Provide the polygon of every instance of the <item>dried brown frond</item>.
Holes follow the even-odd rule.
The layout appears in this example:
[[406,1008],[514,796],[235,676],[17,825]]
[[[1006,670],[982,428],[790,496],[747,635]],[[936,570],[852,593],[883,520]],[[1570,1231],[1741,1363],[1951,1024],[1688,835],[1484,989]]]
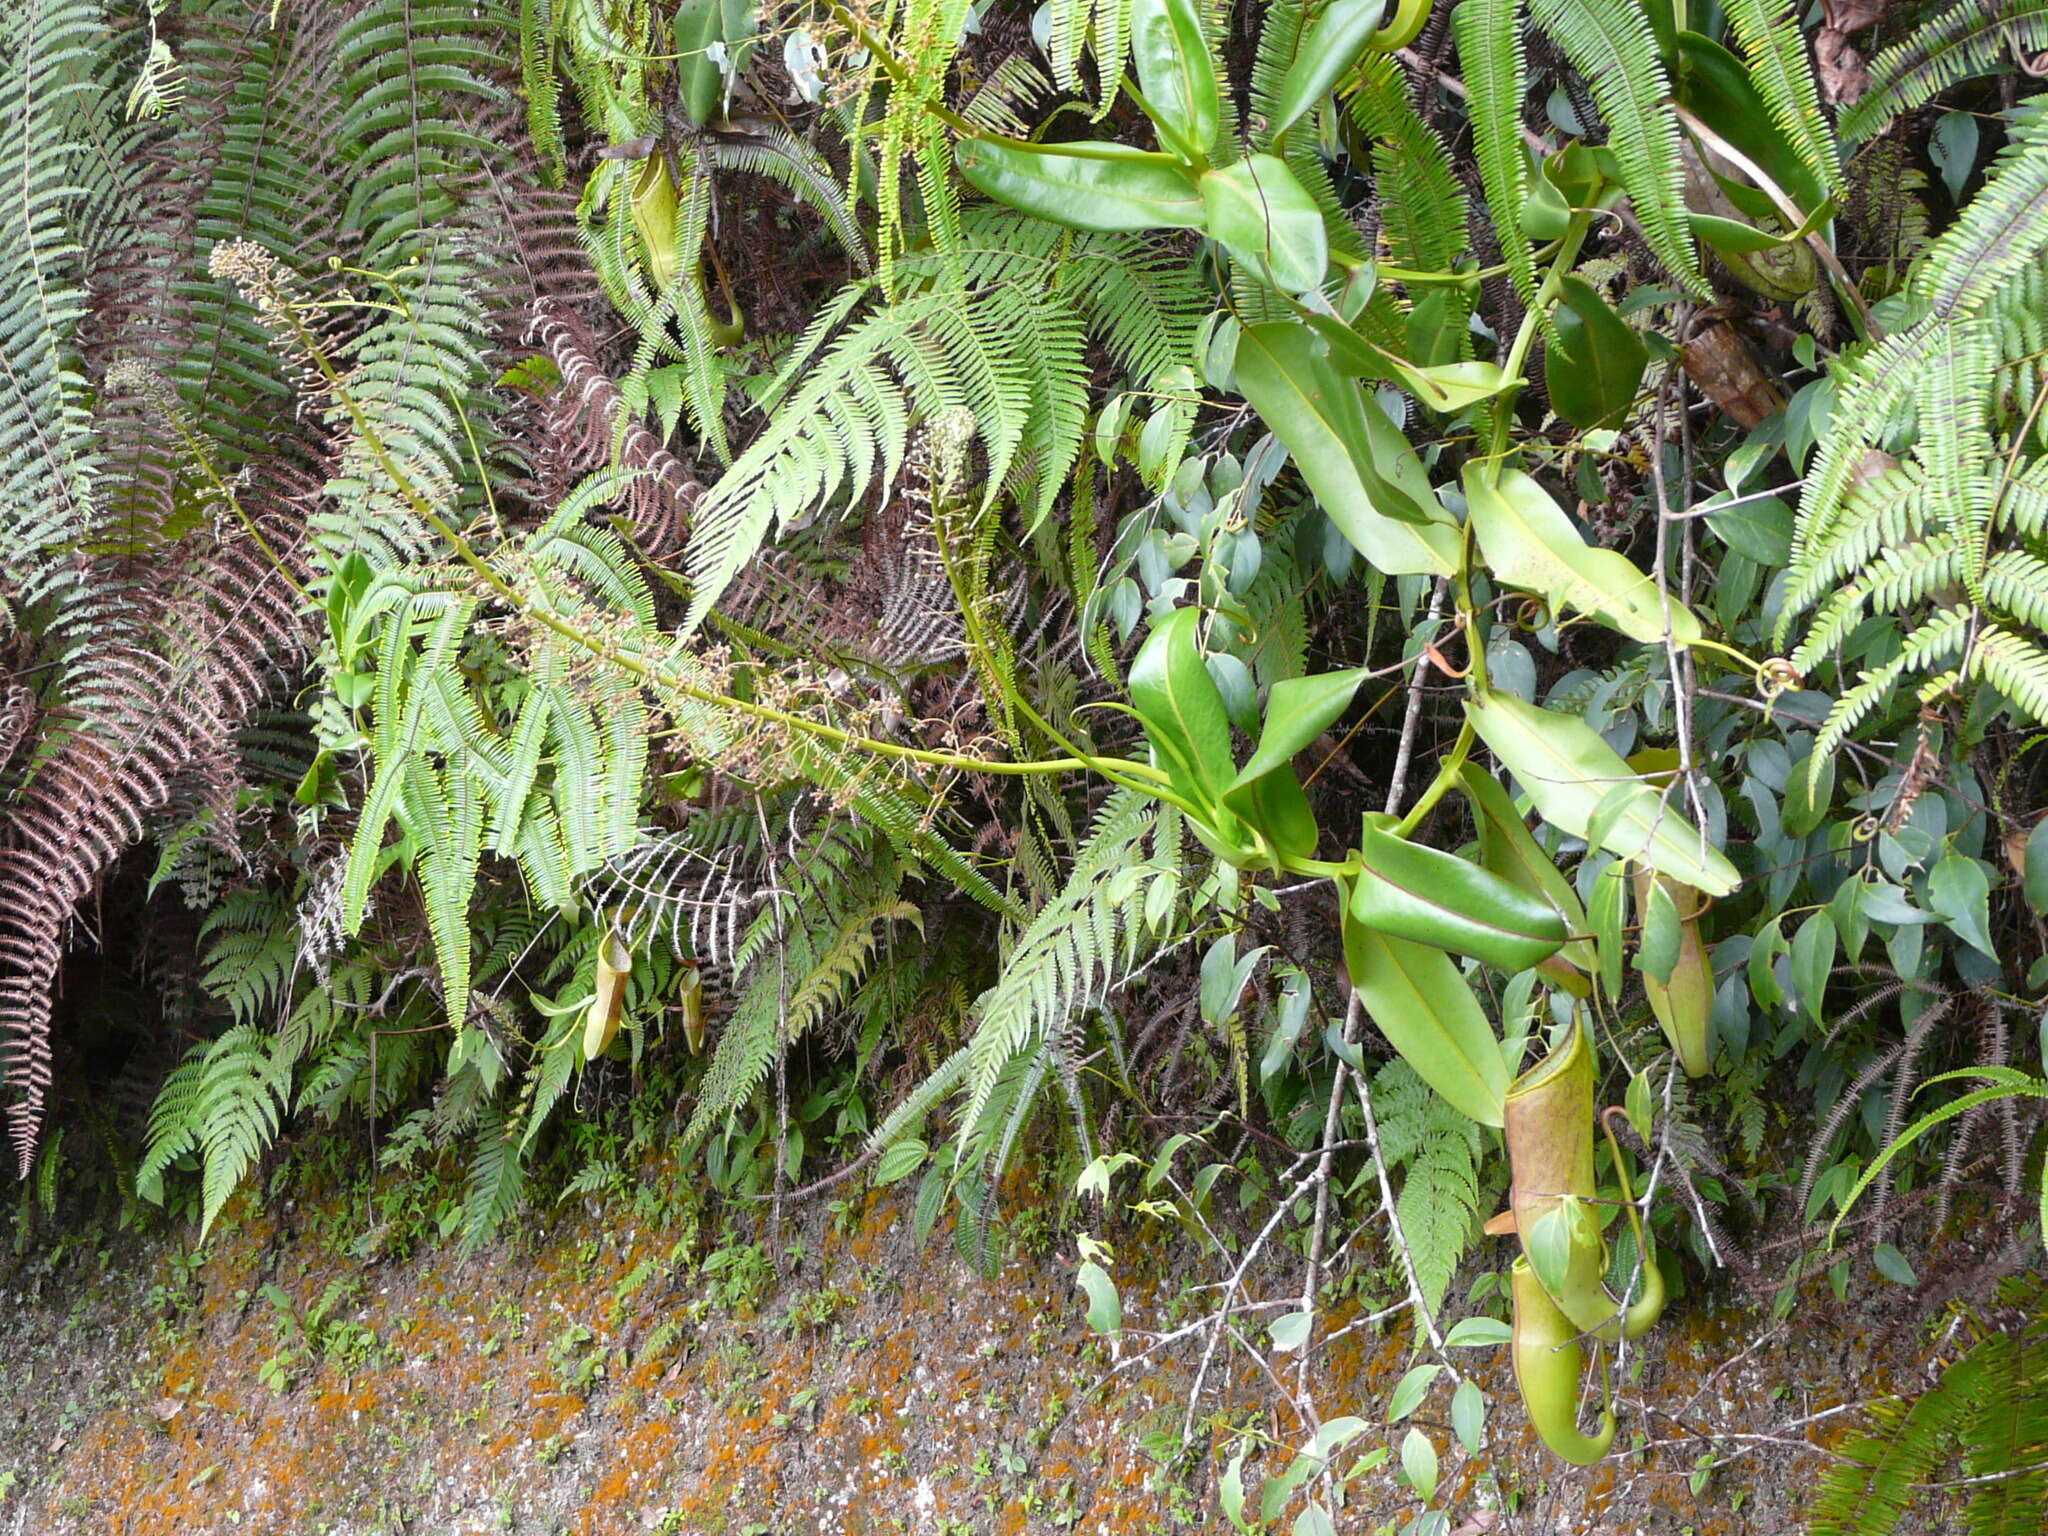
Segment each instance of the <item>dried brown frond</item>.
[[153,579],[101,608],[77,667],[92,686],[68,693],[66,716],[13,809],[0,850],[0,1071],[12,1095],[7,1107],[11,1139],[24,1176],[32,1161],[51,1079],[51,997],[74,913],[128,845],[141,838],[197,766],[203,773],[230,754],[234,732],[267,694],[277,666],[303,651],[304,625],[297,603],[296,520],[274,515],[259,532],[238,537],[205,526],[190,533]]
[[598,345],[572,309],[558,298],[544,297],[534,301],[524,339],[554,362],[562,383],[545,397],[540,429],[545,449],[559,458],[561,470],[578,475],[615,463],[643,472],[624,492],[618,505],[634,531],[636,544],[643,557],[660,562],[680,551],[691,514],[703,490],[690,471],[642,422],[625,410],[620,390],[598,362]]

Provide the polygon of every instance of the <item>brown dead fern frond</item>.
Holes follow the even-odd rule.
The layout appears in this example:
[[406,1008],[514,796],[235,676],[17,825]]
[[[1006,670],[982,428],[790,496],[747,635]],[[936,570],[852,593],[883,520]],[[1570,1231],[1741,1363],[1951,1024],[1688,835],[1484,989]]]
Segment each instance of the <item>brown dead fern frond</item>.
[[0,1079],[7,1085],[10,1138],[24,1176],[32,1163],[51,1081],[51,1002],[74,912],[128,846],[141,838],[197,765],[217,764],[228,755],[234,733],[269,692],[278,664],[296,659],[305,643],[295,584],[302,573],[273,563],[262,548],[296,555],[292,520],[272,518],[263,539],[220,537],[210,526],[193,531],[152,581],[117,606],[126,623],[99,629],[79,663],[92,687],[66,693],[66,711],[8,819],[0,852]]
[[571,472],[587,472],[615,463],[640,473],[619,498],[621,510],[634,531],[636,545],[644,558],[660,562],[679,552],[702,488],[682,461],[669,451],[652,431],[624,408],[621,391],[599,362],[597,344],[567,303],[545,296],[533,302],[524,340],[553,361],[562,383],[547,396],[542,430],[549,434],[548,449],[562,457]]

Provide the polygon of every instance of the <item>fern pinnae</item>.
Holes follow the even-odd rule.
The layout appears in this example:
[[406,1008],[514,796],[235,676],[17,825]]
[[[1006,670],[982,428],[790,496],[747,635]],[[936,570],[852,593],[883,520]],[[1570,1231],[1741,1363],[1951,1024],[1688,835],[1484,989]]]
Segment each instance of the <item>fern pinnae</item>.
[[1463,0],[1450,15],[1465,83],[1475,158],[1498,239],[1516,288],[1525,304],[1533,303],[1538,283],[1533,253],[1520,224],[1520,212],[1529,196],[1529,167],[1521,137],[1521,114],[1526,84],[1526,57],[1519,16],[1520,0]]
[[1839,192],[1842,185],[1841,160],[1819,100],[1819,94],[1797,10],[1785,0],[1725,0],[1729,23],[1745,54],[1751,77],[1773,120],[1808,170],[1826,187]]
[[1896,118],[1919,107],[1960,81],[1992,71],[2011,57],[2029,58],[2048,48],[2048,0],[1961,0],[1923,21],[1906,39],[1879,52],[1868,66],[1868,85],[1859,99],[1843,111],[1839,124],[1842,140],[1853,145],[1873,138]]
[[1564,48],[1586,81],[1606,123],[1619,172],[1649,244],[1672,277],[1693,293],[1704,294],[1707,289],[1684,211],[1684,174],[1679,126],[1670,108],[1671,89],[1646,13],[1636,6],[1600,4],[1597,0],[1529,0],[1532,17]]
[[2008,138],[1982,187],[1953,225],[1938,238],[1921,263],[1912,291],[1944,319],[1961,319],[1976,313],[2022,270],[2033,265],[2048,246],[2048,97],[2033,97],[2015,112]]
[[1097,1006],[1127,957],[1125,917],[1121,905],[1109,897],[1110,882],[1123,873],[1155,821],[1152,803],[1134,792],[1118,788],[1102,806],[1062,891],[1036,914],[1014,943],[997,983],[981,995],[974,1008],[971,1066],[965,1084],[966,1099],[960,1119],[962,1141],[980,1121],[999,1076],[1032,1036],[1062,1027],[1077,1009]]

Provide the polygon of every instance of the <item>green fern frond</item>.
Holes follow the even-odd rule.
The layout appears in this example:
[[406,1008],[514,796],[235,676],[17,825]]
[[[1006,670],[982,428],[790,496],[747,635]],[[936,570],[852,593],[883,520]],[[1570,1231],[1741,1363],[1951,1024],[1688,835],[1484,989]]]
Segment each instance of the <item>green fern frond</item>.
[[1747,59],[1750,75],[1774,122],[1809,171],[1824,186],[1839,191],[1843,183],[1840,159],[1829,124],[1821,109],[1816,81],[1797,10],[1784,0],[1727,0],[1728,21]]
[[535,151],[547,169],[551,183],[559,185],[567,172],[560,111],[560,81],[555,64],[561,33],[560,10],[555,0],[520,0],[519,47],[522,85],[526,99],[528,131]]
[[772,894],[755,919],[735,959],[735,972],[744,978],[733,1013],[721,1035],[682,1141],[695,1147],[752,1096],[779,1057],[846,1003],[870,968],[888,927],[906,922],[921,929],[919,909],[899,897],[900,866],[870,833],[844,823],[832,823],[785,876],[789,889]]
[[1521,115],[1526,84],[1526,57],[1519,17],[1519,0],[1464,0],[1450,15],[1466,86],[1474,153],[1496,234],[1516,288],[1526,305],[1533,302],[1538,284],[1533,253],[1519,221],[1530,192],[1529,164],[1521,139]]
[[971,1057],[961,1121],[963,1143],[980,1123],[1003,1072],[1030,1041],[1065,1028],[1078,1011],[1099,1005],[1130,956],[1137,933],[1127,904],[1112,897],[1111,884],[1142,859],[1141,848],[1158,814],[1152,801],[1121,788],[1103,805],[1062,891],[1035,915],[1013,946],[998,981],[975,1003]]
[[394,270],[405,256],[435,241],[435,233],[459,209],[457,187],[503,157],[499,144],[470,124],[483,111],[505,104],[505,91],[496,82],[514,25],[496,3],[474,6],[450,0],[373,0],[344,24],[335,43],[342,75],[339,138],[356,167],[342,227],[364,234],[363,266]]
[[1898,116],[1918,108],[1960,81],[1990,72],[2014,58],[2028,59],[2048,48],[2048,0],[1961,0],[1922,23],[1907,39],[1880,52],[1870,63],[1865,93],[1841,114],[1840,129],[1843,140],[1854,145],[1873,137]]
[[1357,86],[1350,105],[1352,120],[1379,145],[1374,157],[1375,182],[1390,255],[1396,265],[1429,272],[1448,272],[1469,247],[1466,200],[1441,137],[1416,111],[1410,99],[1408,77],[1389,56],[1368,53],[1357,72]]
[[[1684,173],[1678,124],[1669,107],[1671,89],[1646,12],[1639,7],[1602,4],[1595,0],[1531,0],[1531,16],[1559,43],[1578,68],[1605,120],[1621,183],[1628,192],[1650,247],[1673,278],[1695,294],[1708,291],[1684,212]],[[1512,204],[1512,216],[1518,216],[1520,202]]]
[[492,1106],[482,1112],[475,1130],[466,1176],[462,1220],[461,1250],[468,1255],[489,1241],[521,1206],[525,1198],[526,1166],[514,1123],[500,1107]]
[[1961,651],[1968,637],[1972,615],[1964,611],[1944,610],[1909,636],[1899,654],[1879,667],[1864,672],[1856,685],[1843,694],[1831,709],[1816,737],[1814,763],[1824,762],[1905,675],[1924,672]]
[[1911,292],[1929,306],[1938,319],[1962,320],[1978,312],[2014,278],[2037,261],[2048,246],[2048,98],[2035,97],[2015,113],[2008,138],[1982,187],[1953,225],[1938,238],[1919,267]]
[[0,503],[10,510],[0,522],[0,566],[23,581],[28,602],[62,573],[63,561],[47,562],[46,553],[87,537],[94,525],[93,491],[98,454],[77,331],[87,308],[85,260],[78,224],[91,188],[83,173],[92,151],[86,136],[102,100],[96,45],[107,26],[99,6],[89,0],[28,0],[0,20],[0,159],[8,194],[0,211],[0,400]]
[[259,1014],[282,1007],[289,999],[290,984],[300,954],[296,912],[274,893],[259,890],[232,893],[211,911],[201,925],[199,939],[205,955],[199,985],[227,1005],[237,1024],[256,1024]]
[[1809,1527],[1811,1536],[1887,1536],[1897,1529],[1922,1482],[1956,1439],[1982,1385],[1984,1367],[1965,1356],[1902,1414],[1890,1415],[1889,1433],[1855,1440],[1843,1448],[1844,1462],[1830,1467],[1824,1473]]
[[1965,674],[1983,679],[2012,701],[2033,723],[2048,724],[2048,648],[2033,640],[1996,625],[1986,626],[1975,638],[1969,653]]

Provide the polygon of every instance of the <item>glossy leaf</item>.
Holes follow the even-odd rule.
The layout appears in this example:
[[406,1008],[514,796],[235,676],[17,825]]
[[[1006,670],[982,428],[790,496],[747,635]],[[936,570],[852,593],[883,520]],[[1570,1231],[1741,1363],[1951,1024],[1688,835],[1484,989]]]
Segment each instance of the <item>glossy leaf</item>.
[[1448,852],[1409,842],[1371,817],[1362,831],[1357,853],[1362,865],[1352,885],[1349,910],[1353,919],[1386,934],[1470,956],[1510,974],[1533,967],[1556,952],[1568,932],[1562,917],[1547,900],[1522,890],[1477,865]]
[[[1478,830],[1481,864],[1516,887],[1549,903],[1561,916],[1569,933],[1583,933],[1586,928],[1586,914],[1575,891],[1531,833],[1504,786],[1480,765],[1468,761],[1461,769],[1459,785],[1472,808]],[[1591,944],[1580,938],[1562,946],[1560,957],[1589,974],[1597,964]]]
[[1509,1342],[1511,1331],[1507,1324],[1496,1319],[1476,1316],[1463,1319],[1451,1328],[1445,1337],[1445,1346],[1470,1348],[1493,1347]]
[[1584,430],[1617,425],[1636,397],[1649,357],[1643,341],[1589,283],[1572,276],[1561,280],[1559,304],[1553,315],[1556,332],[1545,351],[1545,379],[1551,406],[1560,417]]
[[1346,963],[1363,1007],[1383,1036],[1429,1086],[1455,1109],[1484,1125],[1500,1126],[1509,1077],[1496,1037],[1469,985],[1448,956],[1439,950],[1383,934],[1347,918],[1342,923]]
[[1193,177],[1173,157],[1115,144],[1091,144],[1085,152],[1048,146],[1029,148],[972,138],[957,145],[955,162],[964,178],[979,191],[1011,207],[1069,227],[1099,232],[1132,232],[1164,227],[1198,228],[1206,217],[1202,197]]
[[1677,97],[1704,124],[1763,170],[1804,214],[1812,214],[1827,202],[1825,188],[1777,125],[1744,64],[1728,48],[1698,33],[1686,31],[1677,34],[1678,67],[1673,83]]
[[[1521,471],[1476,461],[1466,467],[1463,482],[1472,525],[1487,563],[1501,581],[1541,593],[1555,611],[1569,606],[1645,643],[1661,642],[1666,628],[1667,598],[1650,578],[1619,552],[1587,546],[1562,509],[1538,483]],[[1669,623],[1679,644],[1689,644],[1701,636],[1698,621],[1676,597],[1668,599]]]
[[1988,927],[1989,877],[1983,864],[1965,855],[1951,853],[1935,865],[1928,878],[1928,901],[1953,931],[1978,950],[1993,959],[1998,958]]
[[1600,840],[1601,845],[1715,897],[1730,894],[1740,881],[1735,868],[1654,789],[1637,775],[1582,718],[1544,709],[1504,694],[1489,692],[1467,703],[1468,716],[1476,731],[1527,792],[1540,815],[1568,833],[1585,838],[1596,812],[1612,793],[1624,792]]
[[1468,1379],[1461,1382],[1454,1393],[1451,1406],[1451,1418],[1454,1431],[1468,1455],[1478,1456],[1483,1446],[1486,1404],[1484,1395],[1475,1382]]
[[1341,717],[1367,673],[1367,669],[1358,668],[1281,680],[1270,687],[1263,725],[1255,750],[1233,782],[1233,791],[1278,768],[1290,766],[1292,759]]
[[1225,789],[1222,802],[1227,809],[1258,830],[1280,855],[1295,857],[1312,857],[1320,839],[1318,824],[1292,767],[1292,759],[1343,714],[1365,673],[1363,668],[1276,682],[1269,691],[1264,725],[1252,756]]
[[1397,427],[1357,384],[1334,367],[1306,328],[1285,321],[1247,327],[1240,336],[1236,357],[1236,384],[1290,454],[1321,508],[1356,550],[1382,573],[1448,575],[1457,568],[1460,542],[1456,529],[1443,516],[1418,458]]
[[1163,141],[1186,160],[1203,160],[1217,138],[1219,123],[1219,92],[1215,66],[1204,34],[1199,0],[1134,0],[1130,8],[1130,40],[1139,86]]
[[1440,1472],[1439,1456],[1431,1439],[1419,1428],[1410,1428],[1404,1437],[1400,1452],[1404,1474],[1417,1495],[1427,1502],[1432,1499],[1437,1489]]
[[1285,294],[1296,294],[1321,286],[1328,264],[1328,241],[1321,210],[1282,160],[1262,153],[1203,174],[1199,181],[1206,233],[1225,247],[1236,261]]
[[1647,977],[1667,985],[1678,962],[1681,938],[1679,914],[1668,886],[1664,881],[1646,880],[1638,883],[1640,934],[1636,959],[1636,968]]
[[1267,132],[1276,139],[1318,103],[1354,65],[1380,27],[1386,10],[1386,0],[1329,0],[1301,42],[1284,78]]
[[1156,624],[1132,663],[1128,685],[1131,701],[1174,784],[1200,808],[1221,808],[1226,787],[1234,774],[1229,723],[1221,694],[1203,662],[1197,636],[1201,616],[1195,608],[1177,609]]

